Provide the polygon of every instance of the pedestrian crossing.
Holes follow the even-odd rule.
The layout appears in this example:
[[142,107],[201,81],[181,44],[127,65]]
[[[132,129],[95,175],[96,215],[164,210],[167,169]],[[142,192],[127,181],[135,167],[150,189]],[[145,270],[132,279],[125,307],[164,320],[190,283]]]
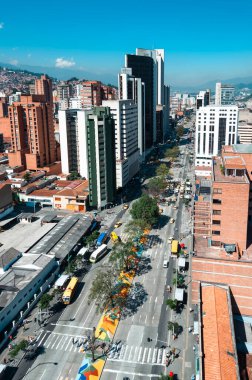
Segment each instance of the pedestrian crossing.
[[135,346],[123,344],[119,352],[112,352],[108,354],[108,359],[106,360],[113,361],[117,361],[133,363],[140,364],[161,365],[165,365],[166,357],[166,350],[162,348],[153,347]]
[[77,353],[82,353],[84,352],[84,348],[82,344],[86,337],[82,336],[71,335],[65,334],[56,333],[48,331],[49,332],[46,332],[41,336],[37,340],[37,346],[39,347],[43,347],[47,349],[72,352]]

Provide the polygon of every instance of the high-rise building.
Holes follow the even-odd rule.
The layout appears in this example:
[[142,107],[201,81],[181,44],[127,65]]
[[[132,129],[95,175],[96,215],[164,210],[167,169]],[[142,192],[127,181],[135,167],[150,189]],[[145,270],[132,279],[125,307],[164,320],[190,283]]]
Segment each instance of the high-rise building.
[[145,151],[145,86],[144,82],[142,82],[141,78],[135,78],[132,74],[132,68],[122,68],[121,72],[118,76],[118,91],[120,100],[133,100],[136,105],[137,103],[138,115],[138,146],[140,154],[140,159],[144,161]]
[[131,55],[129,54],[125,56],[125,66],[132,69],[132,75],[137,78],[141,78],[141,80],[145,85],[145,149],[148,150],[152,147],[156,140],[156,81],[154,65],[154,61],[151,56],[135,55]]
[[201,107],[197,112],[196,116],[195,151],[195,166],[210,166],[212,161],[212,157],[217,155],[221,150],[223,145],[237,144],[238,122],[238,106],[223,106],[219,107],[210,105],[205,107]]
[[63,100],[68,99],[73,96],[73,86],[70,84],[66,84],[64,83],[57,86],[57,98],[59,102]]
[[13,103],[9,108],[9,119],[11,131],[11,151],[9,154],[9,162],[11,166],[24,165],[27,169],[36,170],[50,164],[54,163],[56,158],[56,147],[54,133],[52,103],[47,103],[45,95],[20,95],[20,101]]
[[0,152],[1,154],[4,150],[4,140],[3,133],[0,133]]
[[138,109],[137,104],[135,104],[133,100],[109,100],[107,101],[103,101],[102,105],[110,108],[110,113],[114,120],[115,126],[115,138],[116,172],[116,182],[117,188],[124,187],[139,170],[139,159],[138,136]]
[[89,202],[92,207],[103,208],[109,203],[114,201],[116,190],[116,178],[115,143],[115,137],[114,121],[111,115],[108,107],[95,107],[92,114],[88,115],[87,130],[87,145],[88,167],[89,191]]
[[34,93],[37,95],[45,95],[45,98],[46,102],[51,103],[53,102],[52,91],[52,82],[50,78],[49,79],[47,75],[41,75],[41,77],[40,79],[36,79],[35,81],[34,88],[35,86]]
[[102,103],[102,91],[101,82],[99,81],[84,81],[80,89],[80,95],[82,103],[83,108],[89,108],[93,106],[100,106]]
[[235,89],[232,85],[224,84],[223,84],[219,82],[217,84],[216,82],[215,99],[215,104],[216,106],[231,105],[235,103]]
[[59,122],[60,143],[61,157],[62,173],[66,174],[70,174],[71,172],[75,172],[79,173],[81,177],[88,178],[87,146],[87,123],[88,115],[93,112],[90,110],[86,110],[69,109],[65,110],[59,110],[58,114]]
[[197,111],[200,107],[204,107],[210,104],[210,90],[205,90],[207,91],[200,91],[198,95],[196,97],[196,107]]

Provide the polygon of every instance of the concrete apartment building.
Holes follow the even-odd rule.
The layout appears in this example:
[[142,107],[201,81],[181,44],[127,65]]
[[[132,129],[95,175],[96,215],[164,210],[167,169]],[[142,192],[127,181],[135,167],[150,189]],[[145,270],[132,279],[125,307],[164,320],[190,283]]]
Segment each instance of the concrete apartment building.
[[138,137],[138,108],[133,100],[110,100],[102,102],[102,105],[110,108],[110,113],[114,120],[115,126],[115,147],[116,169],[116,187],[119,188],[124,187],[139,170],[139,160]]
[[54,134],[54,130],[52,109],[52,105],[46,102],[45,95],[22,95],[20,101],[21,102],[14,102],[9,108],[9,118],[11,130],[11,151],[9,154],[9,160],[10,166],[15,166],[24,165],[24,167],[30,170],[36,170],[50,164],[53,164],[56,160],[56,144]]
[[66,174],[70,174],[71,172],[75,172],[79,173],[83,177],[88,178],[87,146],[87,126],[88,116],[93,113],[91,109],[87,110],[70,109],[66,110],[60,110],[58,113],[59,123],[60,141],[61,159],[62,173]]
[[145,83],[140,79],[142,78],[137,78],[132,75],[132,68],[122,68],[121,72],[118,76],[119,100],[133,100],[136,105],[137,103],[138,125],[138,145],[140,156],[141,161],[143,161],[145,156]]
[[93,106],[100,106],[102,103],[102,85],[100,81],[84,81],[86,82],[82,82],[82,85],[80,91],[80,95],[83,109],[84,108],[90,108]]
[[95,107],[92,114],[88,115],[87,130],[87,145],[89,192],[89,203],[91,207],[101,208],[106,207],[107,204],[114,201],[116,190],[116,170],[115,147],[115,130],[113,117],[111,116],[109,107]]
[[239,116],[238,135],[239,143],[242,144],[251,144],[252,142],[252,113],[250,109],[241,109],[243,110],[239,110]]
[[198,110],[197,109],[196,118],[195,147],[195,166],[211,166],[212,162],[212,157],[219,154],[223,145],[237,144],[238,128],[238,107],[230,105],[224,106],[215,106],[209,105]]
[[215,105],[218,106],[231,105],[235,103],[235,89],[232,85],[224,84],[223,84],[219,82],[217,84],[216,82],[215,99]]

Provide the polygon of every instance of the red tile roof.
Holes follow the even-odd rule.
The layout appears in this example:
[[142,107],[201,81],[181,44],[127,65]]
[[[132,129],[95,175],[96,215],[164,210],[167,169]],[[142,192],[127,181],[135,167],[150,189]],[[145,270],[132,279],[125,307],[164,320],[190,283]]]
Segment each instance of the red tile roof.
[[234,341],[231,308],[229,294],[229,288],[218,285],[202,284],[201,293],[202,291],[202,324],[203,346],[203,357],[204,379],[207,380],[237,380],[238,368],[236,349]]

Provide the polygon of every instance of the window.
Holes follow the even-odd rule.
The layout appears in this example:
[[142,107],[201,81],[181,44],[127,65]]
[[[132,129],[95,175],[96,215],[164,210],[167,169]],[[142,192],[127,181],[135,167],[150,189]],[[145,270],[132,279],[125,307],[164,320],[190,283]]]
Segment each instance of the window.
[[217,231],[212,231],[212,234],[215,235],[220,235],[220,231],[215,230]]
[[213,210],[213,215],[221,215],[221,210]]
[[213,191],[214,194],[222,194],[222,189],[220,188],[214,188]]
[[221,223],[221,221],[219,220],[213,220],[212,223],[214,225],[220,225]]
[[221,199],[213,199],[213,203],[216,204],[221,204],[222,203]]

